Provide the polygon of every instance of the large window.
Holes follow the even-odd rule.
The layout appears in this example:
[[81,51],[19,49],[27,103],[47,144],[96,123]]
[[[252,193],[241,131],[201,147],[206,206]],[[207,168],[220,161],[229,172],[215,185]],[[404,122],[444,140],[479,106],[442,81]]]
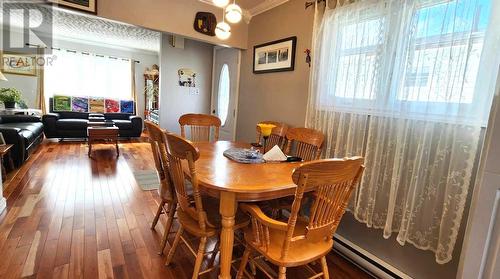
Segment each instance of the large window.
[[75,52],[64,50],[54,50],[54,54],[57,58],[52,64],[45,67],[45,95],[48,99],[54,95],[83,96],[90,96],[120,99],[131,99],[132,95],[131,80],[131,61],[118,58],[86,53]]
[[476,83],[486,30],[489,20],[491,5],[491,0],[439,0],[393,1],[360,1],[363,8],[350,10],[347,8],[326,19],[321,27],[321,36],[320,55],[328,67],[320,70],[325,72],[324,79],[317,89],[322,92],[320,105],[325,109],[334,108],[354,112],[387,114],[404,113],[410,117],[418,117],[418,113],[425,113],[428,120],[431,114],[440,119],[472,109],[466,106],[474,107]]

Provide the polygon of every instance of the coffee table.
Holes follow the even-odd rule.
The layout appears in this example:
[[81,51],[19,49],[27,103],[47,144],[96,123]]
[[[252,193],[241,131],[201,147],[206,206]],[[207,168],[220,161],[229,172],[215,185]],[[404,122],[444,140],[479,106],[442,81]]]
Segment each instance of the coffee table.
[[118,127],[114,126],[90,126],[87,128],[88,140],[89,149],[88,152],[88,156],[91,157],[92,148],[92,144],[97,141],[102,141],[112,143],[114,143],[116,148],[117,157],[119,157],[119,152],[118,141],[119,131]]
[[4,157],[7,157],[10,169],[11,170],[15,169],[14,168],[14,166],[12,158],[10,154],[10,150],[13,146],[13,144],[6,144],[0,146],[0,159],[2,178],[2,182],[5,181],[6,175],[6,170],[4,164]]

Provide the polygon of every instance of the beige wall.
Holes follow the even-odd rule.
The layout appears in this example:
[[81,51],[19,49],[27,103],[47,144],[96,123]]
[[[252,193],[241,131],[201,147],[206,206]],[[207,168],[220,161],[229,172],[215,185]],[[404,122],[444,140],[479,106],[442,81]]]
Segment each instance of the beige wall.
[[[169,34],[162,34],[160,57],[160,123],[161,127],[176,133],[180,133],[178,120],[181,115],[187,113],[201,113],[208,114],[210,110],[211,100],[212,67],[213,53],[213,45],[196,41],[186,39],[184,49],[173,48],[168,41]],[[196,72],[196,87],[199,93],[193,94],[194,92],[187,87],[182,87],[178,85],[178,68],[190,68]]]
[[[304,10],[304,0],[292,0],[280,6],[252,18],[248,32],[248,49],[242,52],[241,74],[237,130],[237,140],[251,141],[255,139],[255,126],[257,122],[265,120],[281,121],[293,126],[303,126],[305,122],[306,105],[308,93],[309,73],[310,68],[305,62],[305,56],[303,52],[305,48],[311,48],[312,30],[314,13],[313,9]],[[252,73],[253,65],[253,46],[291,36],[297,36],[295,71],[260,74]]]
[[244,20],[237,24],[231,24],[232,34],[228,40],[222,41],[214,37],[209,36],[196,32],[193,28],[195,14],[200,11],[211,12],[216,15],[218,21],[222,19],[222,14],[223,10],[197,0],[102,0],[98,2],[98,16],[140,26],[159,31],[180,35],[210,43],[220,45],[225,45],[238,48],[246,48],[247,44],[247,33],[248,27]]

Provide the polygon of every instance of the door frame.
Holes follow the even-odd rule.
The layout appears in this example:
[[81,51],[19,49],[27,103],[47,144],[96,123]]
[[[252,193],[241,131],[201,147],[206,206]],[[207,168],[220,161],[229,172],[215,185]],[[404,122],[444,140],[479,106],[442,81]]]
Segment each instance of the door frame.
[[[236,88],[236,92],[234,92],[234,97],[235,107],[233,112],[234,122],[232,134],[232,141],[236,140],[236,133],[238,121],[237,122],[238,117],[239,99],[240,86],[241,68],[241,59],[242,55],[240,49],[231,48],[238,51],[237,64]],[[217,50],[224,49],[227,47],[218,46],[214,46],[213,51],[212,75],[211,94],[211,99],[210,114],[217,116],[217,115],[213,113],[215,106],[216,101],[215,98],[216,89],[215,88],[215,81],[216,71],[215,73],[216,54]]]

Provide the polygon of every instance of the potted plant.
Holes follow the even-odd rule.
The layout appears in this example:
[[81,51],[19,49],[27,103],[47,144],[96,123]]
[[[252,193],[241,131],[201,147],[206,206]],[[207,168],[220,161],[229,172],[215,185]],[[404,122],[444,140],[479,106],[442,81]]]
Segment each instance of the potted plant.
[[5,108],[15,108],[15,104],[20,101],[21,101],[21,95],[20,91],[15,88],[1,88],[0,91],[0,101],[4,103]]

